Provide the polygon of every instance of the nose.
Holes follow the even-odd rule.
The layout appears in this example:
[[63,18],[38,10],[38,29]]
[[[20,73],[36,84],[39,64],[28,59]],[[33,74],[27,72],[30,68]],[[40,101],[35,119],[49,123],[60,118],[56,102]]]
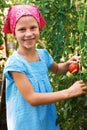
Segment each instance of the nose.
[[32,31],[28,29],[29,30],[26,30],[25,36],[29,37],[32,36]]

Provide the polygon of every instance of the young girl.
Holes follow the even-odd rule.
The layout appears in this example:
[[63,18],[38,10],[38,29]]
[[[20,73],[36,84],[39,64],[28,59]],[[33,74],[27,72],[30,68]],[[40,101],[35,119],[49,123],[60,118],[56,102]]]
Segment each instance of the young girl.
[[87,86],[82,82],[84,81],[78,81],[73,84],[70,88],[60,91],[56,92],[52,92],[48,74],[49,71],[52,71],[53,73],[60,74],[67,72],[68,66],[72,63],[78,60],[78,56],[75,56],[71,58],[71,59],[64,63],[57,64],[52,58],[46,49],[38,49],[34,47],[39,39],[40,34],[40,30],[44,27],[46,23],[38,8],[36,6],[30,5],[16,5],[18,6],[13,6],[9,9],[5,23],[3,28],[3,32],[6,33],[12,33],[17,40],[18,44],[18,49],[8,58],[4,71],[4,75],[6,79],[6,106],[7,120],[7,124],[8,130],[56,130],[60,130],[59,126],[56,123],[57,116],[55,104],[53,103],[81,95],[82,94],[86,94],[87,92]]

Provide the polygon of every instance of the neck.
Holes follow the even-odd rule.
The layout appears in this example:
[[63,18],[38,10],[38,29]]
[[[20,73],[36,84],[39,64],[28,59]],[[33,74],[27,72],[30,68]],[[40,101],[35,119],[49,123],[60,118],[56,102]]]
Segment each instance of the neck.
[[17,50],[19,54],[25,56],[29,56],[33,55],[36,51],[35,48],[29,49],[24,49],[18,48]]
[[27,61],[32,62],[39,61],[39,57],[35,49],[35,48],[28,50],[30,49],[25,50],[25,51],[19,48],[17,49],[19,50],[17,50],[19,54],[23,56]]

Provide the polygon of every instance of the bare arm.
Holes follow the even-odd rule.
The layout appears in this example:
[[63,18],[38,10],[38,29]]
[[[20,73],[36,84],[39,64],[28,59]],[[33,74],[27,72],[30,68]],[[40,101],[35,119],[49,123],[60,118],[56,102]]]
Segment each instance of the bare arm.
[[30,82],[27,78],[26,75],[22,74],[18,72],[12,72],[12,75],[17,86],[20,92],[27,102],[28,102],[32,105],[34,106],[44,104],[48,104],[52,103],[66,99],[73,97],[79,96],[79,95],[87,93],[84,91],[87,91],[87,88],[82,81],[79,81],[77,82],[68,89],[62,90],[62,91],[47,93],[40,93],[34,92],[34,90]]
[[65,62],[66,63],[62,63],[56,64],[58,63],[54,62],[53,63],[49,70],[56,74],[63,74],[67,72],[68,68],[69,65]]
[[67,61],[63,63],[58,63],[58,64],[55,62],[53,62],[53,63],[49,70],[55,73],[56,74],[62,74],[66,73],[70,64],[73,63],[78,62],[80,58],[79,56],[74,56]]

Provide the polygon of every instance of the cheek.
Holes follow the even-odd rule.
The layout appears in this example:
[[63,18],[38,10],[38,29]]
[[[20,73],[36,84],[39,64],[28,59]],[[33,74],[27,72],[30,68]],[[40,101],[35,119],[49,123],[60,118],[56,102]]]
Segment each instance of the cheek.
[[39,39],[40,33],[40,32],[39,30],[36,34],[36,35]]
[[38,39],[40,35],[40,34],[39,32],[37,35]]
[[31,34],[34,35],[36,39],[39,39],[40,33],[39,31],[35,31]]
[[23,37],[22,33],[21,36],[18,32],[17,34],[16,32],[15,37],[17,40],[23,38]]

